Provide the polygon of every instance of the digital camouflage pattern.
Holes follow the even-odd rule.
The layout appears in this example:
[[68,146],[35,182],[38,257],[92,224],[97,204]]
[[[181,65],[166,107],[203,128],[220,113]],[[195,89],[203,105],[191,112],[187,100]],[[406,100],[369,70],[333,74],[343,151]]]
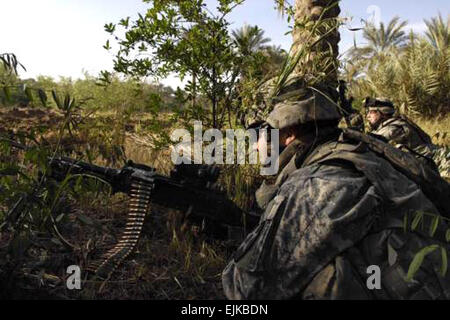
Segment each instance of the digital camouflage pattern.
[[444,146],[438,146],[433,144],[430,137],[421,129],[409,119],[403,116],[386,119],[376,130],[372,131],[372,133],[382,136],[393,145],[405,151],[412,151],[417,154],[420,159],[421,155],[433,160],[432,166],[435,166],[441,175],[443,177],[450,181],[450,155],[449,148]]
[[[450,299],[450,273],[443,277],[438,274],[441,263],[439,250],[427,256],[412,282],[407,283],[404,279],[413,256],[422,248],[437,241],[426,236],[425,232],[404,232],[403,227],[404,215],[412,216],[417,210],[439,215],[437,208],[424,194],[416,183],[394,169],[390,163],[370,150],[366,144],[339,135],[312,148],[301,147],[300,143],[294,144],[299,151],[295,153],[283,168],[274,185],[264,186],[258,197],[268,200],[257,202],[262,204],[264,212],[257,227],[248,236],[235,253],[222,274],[224,291],[228,299]],[[378,265],[381,269],[381,290],[369,290],[366,285],[367,269],[371,265]],[[442,237],[446,226],[440,223],[436,238]],[[280,156],[285,152],[292,153],[288,146]]]
[[382,136],[393,145],[399,145],[399,147],[405,146],[409,149],[414,151],[421,155],[431,158],[433,157],[436,147],[432,144],[431,139],[428,135],[410,120],[403,116],[399,116],[390,118],[382,122],[372,133]]
[[314,121],[314,119],[318,120],[336,120],[342,117],[333,103],[329,101],[327,97],[320,93],[312,92],[302,99],[288,100],[278,103],[274,109],[267,118],[266,121],[272,128],[280,129],[289,127]]

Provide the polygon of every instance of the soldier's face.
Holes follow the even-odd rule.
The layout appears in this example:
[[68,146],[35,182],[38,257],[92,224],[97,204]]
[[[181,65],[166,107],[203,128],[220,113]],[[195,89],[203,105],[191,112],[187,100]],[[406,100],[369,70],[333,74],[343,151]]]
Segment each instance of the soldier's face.
[[369,112],[368,110],[366,117],[371,127],[372,128],[376,127],[376,126],[380,121],[382,117],[380,112],[375,110],[370,110]]
[[[295,135],[291,130],[285,129],[281,129],[283,130],[279,130],[278,136],[279,140],[278,147],[279,145],[279,153],[281,153],[285,147],[295,140]],[[271,147],[270,139],[267,139],[268,136],[270,136],[270,131],[264,135],[262,134],[258,135],[258,139],[256,147],[256,151],[257,150],[261,152],[261,150],[269,149],[270,151]],[[259,155],[263,162],[267,160],[264,156],[264,151],[263,153]]]
[[[291,130],[287,129],[281,129],[279,132],[279,146],[283,148],[284,147],[288,146],[291,142],[295,140],[296,136],[295,135]],[[256,149],[260,151],[263,145],[267,145],[267,141],[265,136],[259,134]]]

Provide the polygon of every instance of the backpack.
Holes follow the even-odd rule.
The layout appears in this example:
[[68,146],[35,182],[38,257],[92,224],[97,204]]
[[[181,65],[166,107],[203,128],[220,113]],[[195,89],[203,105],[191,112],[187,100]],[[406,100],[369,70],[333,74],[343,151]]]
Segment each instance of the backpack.
[[343,136],[351,140],[362,142],[368,146],[371,150],[391,163],[394,168],[416,183],[427,197],[432,201],[443,217],[450,218],[450,185],[446,180],[442,178],[436,170],[417,159],[414,155],[402,151],[395,147],[372,136],[350,129],[343,129]]

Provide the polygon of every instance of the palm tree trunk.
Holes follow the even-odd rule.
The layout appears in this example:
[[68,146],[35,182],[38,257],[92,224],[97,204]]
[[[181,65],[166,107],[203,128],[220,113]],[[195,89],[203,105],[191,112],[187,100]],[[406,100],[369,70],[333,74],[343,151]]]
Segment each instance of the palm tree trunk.
[[[295,0],[295,18],[296,24],[301,21],[308,20],[317,21],[320,17],[325,8],[333,6],[324,13],[322,19],[330,19],[337,18],[340,12],[338,0]],[[332,50],[332,53],[323,58],[331,58],[334,62],[334,66],[330,66],[327,70],[322,70],[329,74],[328,78],[331,84],[337,84],[337,67],[338,45],[340,38],[339,31],[336,29],[325,37],[313,50],[312,55],[316,52],[327,52],[331,46]],[[304,28],[294,27],[293,34],[294,47],[293,48],[293,53],[298,52],[301,43],[310,36],[308,29]],[[324,30],[319,30],[323,34],[327,32]],[[297,68],[302,68],[302,66],[298,64]]]

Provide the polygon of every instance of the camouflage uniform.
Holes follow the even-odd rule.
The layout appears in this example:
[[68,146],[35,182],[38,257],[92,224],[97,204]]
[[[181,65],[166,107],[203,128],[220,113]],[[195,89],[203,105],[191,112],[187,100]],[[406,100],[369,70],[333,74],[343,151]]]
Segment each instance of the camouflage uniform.
[[382,136],[391,143],[400,147],[405,146],[410,150],[427,157],[432,158],[434,153],[435,147],[432,143],[430,137],[413,123],[405,117],[400,116],[387,119],[380,124],[376,130],[372,131],[372,133]]
[[375,126],[371,133],[381,136],[393,145],[405,151],[410,151],[416,154],[418,157],[423,156],[432,159],[436,148],[432,143],[431,137],[407,117],[403,115],[394,116],[395,110],[393,103],[387,99],[381,98],[376,99],[366,98],[365,105],[367,111],[378,111],[388,118]]
[[[403,280],[412,258],[421,248],[434,242],[423,234],[406,232],[402,229],[405,215],[412,216],[417,210],[439,215],[437,208],[413,181],[397,171],[391,163],[371,150],[367,144],[336,128],[330,128],[310,145],[294,140],[280,155],[281,171],[273,185],[263,184],[257,193],[258,203],[264,211],[259,223],[237,250],[224,270],[222,276],[224,291],[228,299],[446,299],[450,298],[450,273],[443,277],[437,275],[441,262],[438,250],[428,255],[411,283]],[[294,123],[295,106],[291,103],[281,103],[270,115],[268,121],[276,129]],[[367,267],[377,265],[381,270],[381,290],[369,290],[366,285]],[[317,115],[317,108],[330,111],[326,117],[332,116],[334,108],[319,99],[320,103],[296,103],[302,107],[297,112]],[[442,238],[446,227],[439,223],[438,234]],[[303,114],[300,118],[308,118]]]

